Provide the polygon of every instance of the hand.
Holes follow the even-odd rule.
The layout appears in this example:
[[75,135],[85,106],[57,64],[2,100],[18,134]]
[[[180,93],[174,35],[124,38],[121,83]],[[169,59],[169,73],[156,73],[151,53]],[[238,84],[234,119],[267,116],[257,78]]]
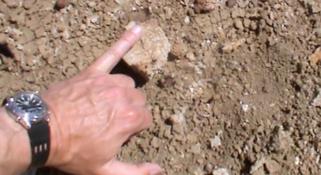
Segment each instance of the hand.
[[142,92],[135,88],[135,83],[132,79],[124,75],[114,75],[108,74],[118,62],[121,58],[141,36],[142,30],[140,26],[136,25],[124,33],[120,40],[113,45],[106,53],[85,70],[78,75],[70,79],[51,86],[42,95],[51,110],[51,119],[50,123],[51,131],[51,151],[47,165],[56,167],[61,170],[70,173],[80,175],[156,175],[161,174],[161,169],[158,165],[152,164],[133,165],[120,162],[115,159],[115,155],[120,151],[122,145],[134,134],[150,126],[152,121],[150,113],[146,107],[146,103],[145,98]]

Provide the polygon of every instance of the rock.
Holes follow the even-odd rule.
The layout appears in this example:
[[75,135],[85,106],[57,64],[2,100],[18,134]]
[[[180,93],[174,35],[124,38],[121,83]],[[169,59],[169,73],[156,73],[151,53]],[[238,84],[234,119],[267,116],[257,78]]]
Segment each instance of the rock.
[[210,144],[211,148],[215,148],[219,146],[221,146],[222,142],[221,144],[221,140],[219,136],[215,136],[213,139],[210,139]]
[[321,107],[321,89],[318,89],[318,94],[317,95],[313,100],[311,105],[317,107]]
[[187,51],[186,58],[191,61],[195,61],[196,59],[196,58],[193,52],[189,51],[188,53]]
[[173,42],[172,44],[171,53],[176,59],[180,59],[184,57],[187,53],[189,49],[188,48],[186,44],[184,43],[183,39],[179,38],[176,38]]
[[144,30],[144,34],[141,39],[123,58],[125,62],[144,77],[147,79],[152,77],[156,72],[162,69],[167,62],[168,55],[171,49],[171,45],[163,30],[158,26],[156,20],[149,20],[142,24]]
[[199,167],[198,167],[194,170],[193,175],[204,175],[204,171]]
[[158,148],[160,145],[160,141],[157,137],[153,137],[152,141],[151,142],[152,147],[154,148]]
[[30,9],[32,7],[36,0],[24,0],[23,3],[23,7],[26,9]]
[[189,16],[186,16],[184,19],[184,23],[186,24],[190,24],[191,21]]
[[264,167],[260,167],[260,168],[256,170],[256,171],[251,174],[253,175],[266,175],[265,172]]
[[64,8],[70,3],[69,0],[57,0],[55,6],[56,9],[59,10]]
[[3,0],[6,5],[10,8],[14,8],[18,7],[21,2],[20,0]]
[[218,5],[216,0],[196,0],[194,6],[194,8],[197,13],[204,12],[209,12],[215,9],[216,6]]
[[300,159],[297,155],[294,160],[294,164],[297,165],[301,164],[300,163]]
[[280,167],[279,163],[272,159],[268,159],[265,163],[265,166],[267,170],[269,173],[270,174],[278,174],[278,173],[281,169],[281,165]]
[[117,4],[122,6],[123,5],[129,2],[128,0],[115,0],[115,1]]
[[263,167],[264,163],[266,162],[266,158],[265,157],[261,157],[263,158],[257,160],[254,164],[255,165],[252,165],[250,170],[250,174],[254,174],[256,171],[260,171],[258,170]]
[[247,112],[248,112],[250,108],[249,109],[249,104],[247,104],[242,101],[240,101],[240,103],[242,111]]
[[198,143],[191,146],[191,152],[195,154],[200,154],[201,152],[201,145],[202,144]]
[[181,113],[177,114],[171,115],[169,119],[168,120],[168,121],[170,125],[181,124],[185,123],[185,118],[183,114]]
[[207,163],[204,168],[204,169],[206,172],[206,173],[210,174],[209,173],[213,171],[213,165],[211,163]]
[[94,8],[96,6],[96,2],[94,1],[91,1],[87,2],[87,4],[90,8]]
[[269,148],[271,151],[278,152],[285,152],[289,150],[294,143],[293,142],[293,138],[292,140],[291,133],[288,131],[284,131],[283,126],[276,126],[274,130],[272,134],[273,134],[271,140],[271,144],[270,142]]
[[242,20],[238,18],[234,21],[234,25],[236,29],[243,30],[244,29]]
[[227,7],[231,7],[230,8],[236,5],[237,1],[238,0],[227,0],[226,3]]
[[310,54],[309,59],[312,65],[313,63],[314,65],[320,62],[321,58],[321,47],[320,47],[318,48],[317,48],[315,52],[311,55]]
[[223,168],[219,168],[214,170],[213,169],[212,175],[229,175],[229,171],[227,169]]
[[305,0],[307,1],[303,1],[307,4],[307,8],[308,7],[310,12],[314,14],[317,13],[321,12],[321,5],[320,1],[309,0]]
[[245,39],[241,39],[233,42],[231,42],[224,44],[222,48],[221,49],[222,52],[225,53],[229,53],[233,51],[239,47],[243,44],[244,44],[246,40]]

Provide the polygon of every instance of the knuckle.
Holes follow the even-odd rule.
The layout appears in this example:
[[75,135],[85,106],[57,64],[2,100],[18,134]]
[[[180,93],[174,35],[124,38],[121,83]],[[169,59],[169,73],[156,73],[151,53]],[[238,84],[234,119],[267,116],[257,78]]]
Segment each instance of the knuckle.
[[113,87],[115,88],[111,88],[109,91],[109,95],[110,94],[115,97],[122,97],[126,96],[126,90],[122,88],[118,87]]
[[134,79],[130,77],[125,75],[121,75],[123,79],[123,81],[124,81],[131,85],[135,85],[135,83]]
[[120,74],[117,75],[116,74],[114,78],[118,81],[122,81],[122,83],[124,83],[128,85],[129,86],[135,87],[133,86],[135,86],[135,82],[134,79],[126,75]]
[[139,128],[142,124],[144,120],[144,116],[137,110],[132,110],[128,111],[126,116],[125,118],[124,125],[123,125],[125,128],[130,130],[134,128]]

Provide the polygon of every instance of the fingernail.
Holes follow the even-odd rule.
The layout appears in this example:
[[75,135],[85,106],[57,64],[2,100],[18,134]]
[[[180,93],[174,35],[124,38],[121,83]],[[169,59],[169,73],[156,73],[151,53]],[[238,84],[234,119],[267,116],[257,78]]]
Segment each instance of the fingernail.
[[136,25],[131,28],[131,31],[135,34],[140,34],[142,31],[142,27],[136,24]]
[[134,21],[131,21],[126,27],[127,30],[132,30],[130,31],[134,33],[137,34],[141,33],[142,29],[143,28]]

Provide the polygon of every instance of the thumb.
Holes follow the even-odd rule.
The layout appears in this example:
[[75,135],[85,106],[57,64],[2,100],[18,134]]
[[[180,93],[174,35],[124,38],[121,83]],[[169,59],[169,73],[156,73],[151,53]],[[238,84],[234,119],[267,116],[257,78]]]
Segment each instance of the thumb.
[[163,175],[163,170],[157,164],[147,163],[142,164],[138,165],[128,164],[130,163],[125,163],[115,160],[114,160],[110,162],[103,167],[102,171],[100,171],[99,175]]

